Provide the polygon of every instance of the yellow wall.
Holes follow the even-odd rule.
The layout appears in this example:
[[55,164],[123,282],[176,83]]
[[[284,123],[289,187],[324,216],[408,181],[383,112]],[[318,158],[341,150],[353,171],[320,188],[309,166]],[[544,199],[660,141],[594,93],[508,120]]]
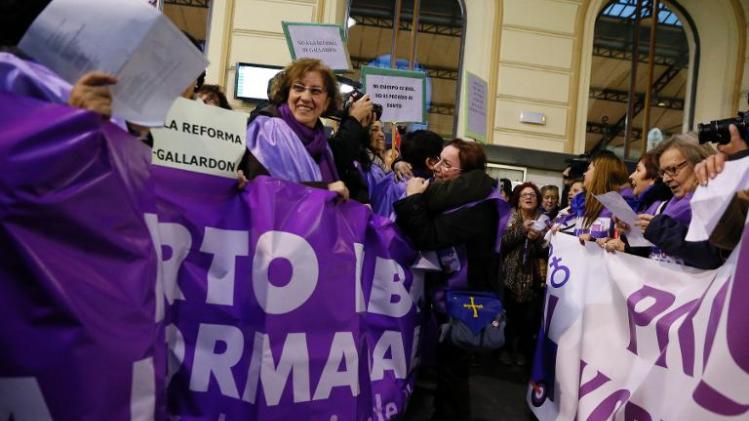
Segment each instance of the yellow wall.
[[210,62],[206,77],[206,82],[222,85],[234,107],[241,108],[248,106],[233,99],[234,74],[236,62],[247,62],[282,66],[288,64],[291,60],[282,29],[281,21],[328,23],[341,23],[344,15],[344,0],[213,0],[212,4],[210,28],[207,43],[207,54]]
[[[584,150],[585,122],[587,114],[590,62],[595,18],[606,0],[465,0],[467,24],[463,69],[488,80],[490,91],[489,112],[489,141],[496,144],[557,152],[580,153]],[[211,63],[207,75],[208,82],[221,84],[232,98],[235,63],[240,61],[266,64],[285,65],[290,59],[281,28],[281,20],[308,22],[343,23],[348,0],[213,0],[208,45],[208,57]],[[747,109],[741,94],[749,91],[749,49],[746,30],[749,0],[679,0],[693,18],[700,34],[703,54],[700,61],[695,118],[696,122],[733,115],[737,107]],[[518,122],[522,111],[541,112],[548,118],[545,126],[530,125]],[[465,131],[462,106],[458,105],[459,119],[458,136]]]

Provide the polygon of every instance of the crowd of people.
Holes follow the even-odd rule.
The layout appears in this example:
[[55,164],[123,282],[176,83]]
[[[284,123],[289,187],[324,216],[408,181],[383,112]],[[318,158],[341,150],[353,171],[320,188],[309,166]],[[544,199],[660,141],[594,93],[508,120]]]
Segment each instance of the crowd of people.
[[[709,241],[691,242],[685,239],[691,216],[690,199],[699,185],[709,183],[722,169],[725,161],[749,155],[746,141],[732,125],[730,143],[714,149],[700,144],[691,133],[675,135],[641,156],[631,174],[624,160],[608,150],[574,163],[563,174],[563,191],[554,185],[538,186],[529,180],[513,187],[508,179],[496,180],[486,174],[487,157],[482,144],[462,139],[445,140],[435,133],[424,129],[405,134],[400,150],[389,150],[382,124],[367,94],[349,104],[330,137],[321,119],[341,112],[343,102],[335,74],[317,59],[301,58],[289,64],[271,82],[268,101],[254,110],[247,126],[247,147],[238,172],[238,189],[245,188],[254,177],[264,175],[334,192],[342,200],[355,200],[369,206],[375,214],[392,219],[417,250],[437,252],[442,270],[430,272],[426,280],[429,314],[435,328],[448,322],[449,317],[440,304],[445,287],[491,292],[501,298],[506,312],[506,345],[496,353],[497,364],[528,366],[543,310],[543,302],[550,235],[575,235],[582,242],[594,242],[608,252],[630,253],[652,259],[706,269],[719,267],[737,244],[749,202],[746,193],[738,193],[726,217]],[[118,82],[114,76],[98,71],[88,73],[70,85],[14,48],[34,14],[42,9],[29,6],[25,18],[14,21],[12,31],[3,31],[4,52],[0,53],[0,90],[85,109],[113,119],[111,86]],[[437,378],[434,419],[470,419],[469,379],[471,352],[434,335],[434,342],[426,345],[435,351]],[[636,226],[654,247],[632,247],[627,240],[632,227],[620,222],[595,197],[608,192],[618,192],[638,215]],[[198,82],[186,88],[183,96],[227,109],[232,108],[219,87]],[[149,144],[148,129],[125,122],[123,127]],[[509,212],[499,202],[509,203]]]

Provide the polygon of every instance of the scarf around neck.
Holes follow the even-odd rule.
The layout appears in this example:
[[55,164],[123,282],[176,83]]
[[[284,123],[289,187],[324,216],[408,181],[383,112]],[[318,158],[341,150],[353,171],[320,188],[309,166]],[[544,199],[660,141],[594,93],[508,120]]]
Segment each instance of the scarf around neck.
[[300,139],[308,153],[319,166],[321,175],[324,182],[330,183],[339,180],[333,155],[327,144],[327,139],[322,124],[318,121],[315,128],[310,128],[304,125],[295,119],[288,105],[285,103],[278,107],[279,116],[292,130]]

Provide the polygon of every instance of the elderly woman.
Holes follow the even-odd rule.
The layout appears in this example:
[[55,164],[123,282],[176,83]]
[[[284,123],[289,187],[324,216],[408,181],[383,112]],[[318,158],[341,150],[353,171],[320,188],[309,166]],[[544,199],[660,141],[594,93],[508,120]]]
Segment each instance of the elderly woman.
[[531,353],[533,335],[537,327],[536,323],[540,309],[538,302],[545,279],[543,268],[545,267],[547,251],[544,246],[543,233],[548,227],[548,219],[541,204],[541,193],[535,184],[527,182],[515,187],[511,200],[513,212],[502,238],[502,261],[500,274],[504,284],[504,302],[507,312],[508,322],[506,334],[507,345],[500,356],[501,361],[505,364],[525,365]]
[[[486,200],[495,190],[494,180],[485,174],[486,156],[482,146],[478,143],[455,139],[443,149],[437,162],[433,165],[435,181],[431,183],[422,178],[414,177],[408,181],[406,189],[407,197],[395,203],[396,222],[417,248],[423,250],[442,250],[454,247],[465,246],[466,270],[450,271],[453,267],[428,274],[427,288],[431,289],[446,284],[448,276],[460,278],[470,290],[495,291],[499,257],[495,251],[500,217],[496,200]],[[437,344],[437,388],[434,403],[436,408],[435,419],[470,419],[471,408],[468,378],[470,370],[470,354],[446,341]],[[447,316],[442,313],[434,313],[439,322],[446,322]],[[450,265],[443,261],[443,266]]]
[[650,254],[650,258],[657,260],[684,264],[703,269],[717,268],[725,261],[722,252],[707,241],[699,242],[690,242],[685,240],[691,218],[690,200],[699,183],[694,169],[696,165],[714,152],[698,144],[694,136],[686,134],[674,136],[660,144],[654,151],[659,164],[659,175],[673,194],[672,198],[652,214],[639,214],[637,224],[644,232],[645,238],[655,245]]
[[243,177],[251,179],[259,175],[265,175],[329,189],[347,199],[348,191],[339,178],[333,154],[320,118],[325,113],[336,111],[341,100],[336,79],[332,71],[317,59],[298,59],[287,66],[275,80],[270,93],[271,104],[256,112],[247,129],[247,151],[241,164],[240,185]]

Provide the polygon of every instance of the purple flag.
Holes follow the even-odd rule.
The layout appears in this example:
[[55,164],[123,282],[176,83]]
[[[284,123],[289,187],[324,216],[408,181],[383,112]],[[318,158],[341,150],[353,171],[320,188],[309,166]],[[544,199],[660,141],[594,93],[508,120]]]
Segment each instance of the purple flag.
[[96,114],[0,92],[0,282],[0,415],[16,419],[80,420],[85,419],[126,420],[164,418],[164,412],[153,412],[166,403],[156,397],[162,386],[163,349],[156,305],[157,258],[143,214],[154,208],[148,164],[148,148]]
[[291,419],[347,420],[388,419],[403,413],[410,392],[418,353],[414,346],[419,333],[417,308],[423,288],[422,279],[409,269],[417,254],[387,219],[372,216],[370,209],[353,202],[338,204],[335,193],[260,176],[239,192],[234,181],[155,166],[153,170],[158,199],[158,215],[167,302],[166,330],[170,343],[169,395],[170,413],[183,419]]

